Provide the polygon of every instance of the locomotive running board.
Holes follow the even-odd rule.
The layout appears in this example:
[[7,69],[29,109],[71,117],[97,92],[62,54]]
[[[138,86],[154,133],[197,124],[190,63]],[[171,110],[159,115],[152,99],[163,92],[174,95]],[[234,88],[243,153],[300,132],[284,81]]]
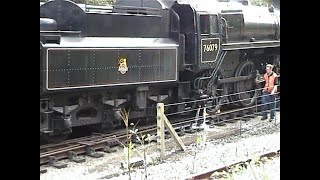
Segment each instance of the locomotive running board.
[[280,47],[280,41],[263,41],[259,42],[250,42],[234,43],[230,43],[222,44],[222,50],[226,50],[226,51],[230,50],[247,49],[259,48],[276,47]]

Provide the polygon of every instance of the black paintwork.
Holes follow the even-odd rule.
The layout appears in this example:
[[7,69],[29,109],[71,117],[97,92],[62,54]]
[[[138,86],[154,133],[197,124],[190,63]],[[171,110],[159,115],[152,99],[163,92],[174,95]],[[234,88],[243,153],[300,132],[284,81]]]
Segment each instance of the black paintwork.
[[[57,88],[80,88],[100,86],[113,86],[129,84],[154,83],[164,81],[174,81],[177,79],[176,74],[176,49],[158,49],[91,49],[81,49],[77,50],[75,49],[49,50],[48,55],[48,88],[51,90]],[[123,58],[127,59],[125,65],[127,68],[122,75],[119,69],[120,68],[119,61]]]
[[[144,118],[147,122],[149,118],[155,116],[155,103],[160,102],[168,103],[197,98],[201,89],[200,84],[209,83],[194,83],[195,79],[212,80],[218,72],[220,77],[227,78],[226,83],[223,87],[227,93],[237,92],[236,87],[236,82],[234,77],[243,61],[252,61],[261,69],[261,63],[271,62],[280,56],[280,14],[278,10],[270,8],[249,6],[245,0],[239,3],[205,2],[186,0],[117,0],[114,6],[94,6],[78,5],[68,0],[55,0],[40,5],[40,52],[40,133],[51,134],[60,134],[69,133],[72,127],[93,124],[101,124],[102,128],[109,130],[120,124],[119,110],[124,108],[131,109],[130,118]],[[179,111],[185,110],[186,106],[178,106]],[[207,96],[216,96],[211,91]],[[221,80],[213,82],[225,82]]]
[[85,20],[86,15],[84,11],[72,1],[56,0],[54,1],[50,1],[40,6],[40,17],[53,19],[57,22],[59,30],[62,31],[80,31],[84,32],[85,31],[86,23],[86,18]]

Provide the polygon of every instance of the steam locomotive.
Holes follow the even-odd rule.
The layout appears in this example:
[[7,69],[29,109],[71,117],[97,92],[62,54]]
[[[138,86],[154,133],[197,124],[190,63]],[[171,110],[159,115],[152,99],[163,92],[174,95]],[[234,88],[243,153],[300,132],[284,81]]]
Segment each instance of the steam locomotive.
[[[94,6],[79,4],[66,0],[53,0],[40,5],[40,137],[53,142],[64,138],[71,133],[73,128],[83,126],[93,127],[103,131],[111,131],[122,124],[121,115],[121,109],[130,109],[129,118],[133,120],[139,119],[146,123],[156,117],[156,103],[161,102],[165,103],[186,102],[192,100],[208,98],[209,112],[214,113],[220,109],[222,103],[235,101],[239,106],[249,106],[253,104],[257,96],[257,89],[256,79],[257,75],[264,73],[264,64],[270,63],[275,65],[275,71],[280,74],[280,11],[272,7],[262,7],[247,5],[245,1],[233,2],[182,0],[117,0],[113,6]],[[164,110],[169,111],[183,111],[195,105],[191,103],[187,105],[181,104]],[[228,98],[221,95],[236,94]]]

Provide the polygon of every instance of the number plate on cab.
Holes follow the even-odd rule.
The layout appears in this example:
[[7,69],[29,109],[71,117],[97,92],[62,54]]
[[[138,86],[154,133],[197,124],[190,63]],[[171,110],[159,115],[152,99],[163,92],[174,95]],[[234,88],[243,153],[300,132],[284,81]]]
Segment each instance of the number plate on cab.
[[205,39],[201,39],[201,59],[202,63],[211,62],[215,62],[219,51],[220,49],[220,39],[218,38],[209,38]]

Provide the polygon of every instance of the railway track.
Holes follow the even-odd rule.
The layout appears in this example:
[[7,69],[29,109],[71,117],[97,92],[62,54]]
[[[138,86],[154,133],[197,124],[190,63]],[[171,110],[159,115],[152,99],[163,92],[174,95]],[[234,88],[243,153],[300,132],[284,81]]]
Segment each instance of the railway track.
[[[117,146],[120,142],[124,144],[127,140],[126,130],[120,130],[110,134],[101,134],[95,133],[91,136],[84,137],[68,140],[61,143],[55,144],[49,144],[40,146],[40,165],[48,164],[57,168],[62,168],[67,166],[67,164],[61,163],[60,164],[59,160],[68,158],[70,160],[76,162],[83,162],[86,160],[78,156],[84,154],[91,157],[98,158],[103,156],[103,153],[96,151],[101,150],[109,153],[114,151],[113,146]],[[211,120],[210,124],[220,124],[229,121],[240,120],[242,117],[242,120],[248,120],[248,117],[251,118],[256,115],[252,109],[256,107],[249,107],[245,108],[240,108],[236,111],[235,109],[227,111],[221,113],[219,122],[215,121],[215,123]],[[194,117],[186,121],[186,120],[180,121],[171,117],[171,121],[173,126],[178,131],[178,134],[183,135],[185,131],[192,133],[196,131],[191,129],[191,125],[195,123],[195,119]],[[151,134],[154,140],[156,140],[156,124],[151,126],[145,126],[139,127],[139,133],[144,134]],[[236,129],[229,131],[225,133],[221,133],[211,138],[217,139],[229,136],[235,134],[241,133],[241,126],[240,129]],[[194,140],[189,140],[189,142],[184,142],[187,144],[191,144]],[[40,172],[44,173],[46,171],[40,167]],[[236,117],[239,115],[245,115],[241,117]]]
[[[121,130],[116,133],[106,134],[96,134],[96,133],[91,136],[78,138],[76,139],[68,140],[64,142],[56,144],[51,144],[40,146],[40,165],[47,163],[54,166],[58,168],[65,167],[56,161],[58,160],[68,158],[71,160],[77,159],[76,162],[83,160],[78,160],[77,155],[84,154],[93,157],[100,157],[102,154],[94,152],[97,150],[102,150],[106,152],[112,151],[111,147],[117,145],[121,142],[121,143],[125,143],[127,139],[126,131]],[[139,133],[144,134],[152,134],[150,135],[156,134],[156,124],[151,126],[146,126],[139,128]],[[174,128],[178,129],[182,127],[190,126],[189,123],[191,122],[178,122],[173,124]]]
[[[185,179],[188,180],[207,180],[212,179],[212,175],[216,172],[228,171],[231,167],[233,167],[237,165],[241,165],[245,166],[246,162],[251,162],[252,160],[251,158],[243,161],[242,161],[226,166],[210,171],[201,173],[190,177]],[[266,153],[263,154],[259,156],[259,159],[261,159],[265,157],[270,158],[277,156],[280,156],[280,149],[278,150]]]

